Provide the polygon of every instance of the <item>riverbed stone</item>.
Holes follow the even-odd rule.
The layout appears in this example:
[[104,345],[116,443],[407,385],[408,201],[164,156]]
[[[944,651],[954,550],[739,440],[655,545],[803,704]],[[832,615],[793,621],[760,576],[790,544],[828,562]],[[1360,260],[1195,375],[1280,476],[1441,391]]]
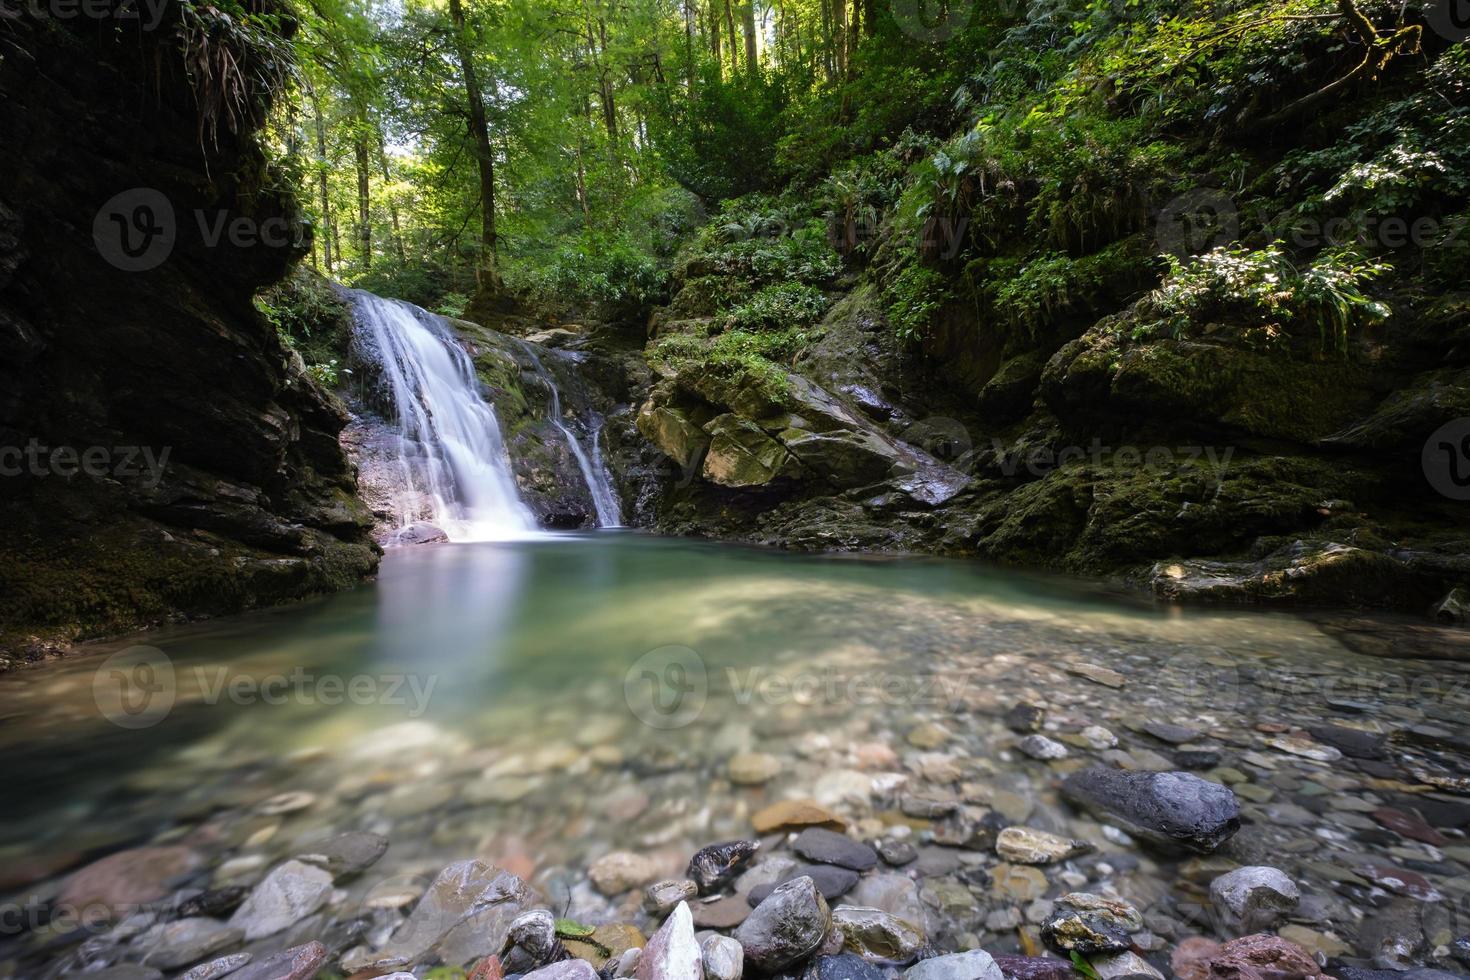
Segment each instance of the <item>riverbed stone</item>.
[[832,900],[847,894],[858,883],[859,874],[851,870],[830,865],[801,865],[789,873],[780,881],[772,884],[756,886],[747,894],[747,900],[752,907],[762,903],[779,887],[804,877],[812,880],[825,899]]
[[905,840],[885,836],[874,843],[874,848],[885,863],[895,867],[900,867],[911,863],[917,859],[918,853],[913,844]]
[[[549,911],[542,909],[535,909],[520,914],[511,921],[507,930],[507,943],[515,948],[507,960],[508,967],[524,969],[538,967],[563,956],[562,947],[557,935],[555,919]],[[521,961],[512,964],[512,958]]]
[[878,856],[875,850],[867,844],[856,841],[845,835],[818,827],[811,827],[801,832],[791,844],[794,851],[813,862],[840,866],[861,872],[871,869],[877,864]]
[[1091,957],[1088,962],[1100,980],[1124,980],[1124,978],[1150,978],[1150,980],[1165,980],[1162,974],[1139,955],[1131,951],[1127,951],[1120,953]]
[[645,911],[661,919],[674,909],[679,903],[691,900],[697,896],[699,889],[694,881],[685,879],[657,881],[645,889],[642,905]]
[[1191,742],[1200,737],[1202,733],[1196,729],[1154,720],[1144,722],[1143,731],[1161,741],[1174,745],[1181,745]]
[[1095,683],[1115,689],[1123,687],[1126,683],[1126,677],[1118,671],[1098,665],[1087,663],[1066,665],[1064,669],[1071,674],[1082,677]]
[[321,942],[311,941],[270,955],[256,958],[234,973],[228,974],[229,980],[309,980],[317,975],[328,959],[329,951]]
[[1298,946],[1282,938],[1265,934],[1253,934],[1225,943],[1207,962],[1209,980],[1254,980],[1259,977],[1274,980],[1315,980],[1323,975],[1316,961]]
[[1025,737],[1019,742],[1018,747],[1021,752],[1031,758],[1042,761],[1062,760],[1068,757],[1069,752],[1066,746],[1043,735],[1033,734]]
[[599,974],[591,964],[583,960],[573,958],[543,966],[523,975],[523,980],[598,980]]
[[179,980],[214,980],[235,973],[251,961],[253,955],[245,951],[226,955],[193,967],[180,976]]
[[995,845],[997,854],[1005,861],[1019,864],[1042,865],[1058,862],[1085,854],[1094,849],[1088,842],[1063,837],[1033,828],[1017,826],[1006,828],[999,833]]
[[811,800],[781,800],[752,815],[752,824],[758,834],[767,834],[816,826],[839,832],[846,831],[846,823],[841,817]]
[[114,914],[126,913],[141,905],[160,900],[168,895],[173,881],[197,868],[201,862],[200,856],[189,848],[175,845],[133,848],[97,860],[75,872],[68,878],[57,900],[59,904],[78,909],[105,907]]
[[615,897],[646,884],[658,876],[658,865],[646,856],[626,851],[615,851],[602,856],[592,863],[588,870],[588,875],[596,889],[604,896]]
[[255,887],[228,921],[232,927],[242,930],[245,938],[251,942],[283,931],[322,907],[330,895],[333,879],[331,873],[322,868],[296,860],[290,860],[278,866],[259,884]]
[[706,938],[701,947],[704,980],[741,980],[744,970],[744,950],[739,942],[728,936],[715,935]]
[[702,848],[692,856],[685,873],[696,885],[701,894],[710,894],[724,887],[745,869],[759,850],[760,842],[755,840],[739,839],[709,845]]
[[1001,970],[1005,980],[1076,980],[1080,975],[1076,973],[1070,962],[1052,957],[1012,955],[995,955],[993,958]]
[[887,974],[877,966],[849,952],[840,952],[835,954],[817,956],[807,966],[801,975],[801,980],[887,980]]
[[1075,952],[1084,956],[1125,952],[1131,945],[1130,935],[1143,929],[1143,920],[1139,913],[1127,904],[1088,893],[1071,893],[1056,900],[1052,913],[1041,926],[1041,937],[1049,946],[1065,955]]
[[1007,728],[1018,734],[1025,735],[1040,731],[1045,719],[1045,710],[1039,707],[1028,703],[1018,703],[1008,710],[1002,719]]
[[845,949],[867,959],[901,964],[911,962],[920,954],[927,942],[927,937],[919,926],[880,909],[843,905],[832,909],[833,928],[841,930]]
[[681,901],[644,947],[633,975],[638,980],[701,980],[704,972],[701,950],[695,939],[692,915],[688,904]]
[[1246,866],[1217,877],[1210,885],[1211,901],[1230,925],[1248,932],[1264,931],[1273,927],[1298,906],[1301,896],[1297,885],[1283,871],[1267,866]]
[[775,973],[807,957],[819,947],[831,924],[831,912],[812,878],[802,876],[778,886],[761,902],[734,933],[744,950],[746,959],[758,972]]
[[318,843],[312,844],[303,852],[296,856],[297,860],[325,867],[337,879],[346,878],[363,871],[375,864],[387,851],[389,844],[388,838],[380,834],[360,831],[353,831],[337,835]]
[[737,754],[731,757],[727,765],[727,776],[733,784],[745,786],[757,786],[768,782],[780,773],[782,769],[781,759],[765,753],[749,752]]
[[167,970],[174,970],[189,965],[239,943],[245,936],[243,929],[228,926],[215,919],[196,917],[176,920],[151,929],[137,940],[137,944],[147,950],[142,959],[145,964]]
[[1071,775],[1062,784],[1062,793],[1069,801],[1121,826],[1130,835],[1202,853],[1211,853],[1240,828],[1240,804],[1230,789],[1184,772],[1150,772],[1113,770],[1095,766]]
[[1268,740],[1266,744],[1271,747],[1295,756],[1325,763],[1337,761],[1342,758],[1342,752],[1334,747],[1321,744],[1305,736],[1282,735]]
[[975,949],[964,952],[938,956],[923,960],[906,970],[903,975],[904,980],[1004,980],[1004,975],[990,954],[982,950]]
[[701,901],[693,903],[691,907],[695,925],[700,928],[726,930],[734,928],[748,918],[752,907],[745,897],[737,895],[722,897],[713,901]]

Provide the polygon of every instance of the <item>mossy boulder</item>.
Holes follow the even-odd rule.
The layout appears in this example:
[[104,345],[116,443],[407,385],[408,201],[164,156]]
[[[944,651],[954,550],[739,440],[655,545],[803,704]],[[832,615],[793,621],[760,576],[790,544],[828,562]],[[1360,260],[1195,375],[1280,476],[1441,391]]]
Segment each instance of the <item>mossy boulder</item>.
[[782,477],[794,477],[801,471],[796,461],[783,445],[769,436],[756,423],[728,412],[713,419],[703,428],[709,436],[708,450],[705,455],[701,474],[705,479],[722,486],[738,489],[765,486]]

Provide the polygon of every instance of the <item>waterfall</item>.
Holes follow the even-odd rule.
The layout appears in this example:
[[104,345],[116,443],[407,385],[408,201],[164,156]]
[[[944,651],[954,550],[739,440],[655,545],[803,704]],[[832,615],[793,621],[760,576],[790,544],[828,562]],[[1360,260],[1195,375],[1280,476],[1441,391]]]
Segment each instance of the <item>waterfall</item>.
[[496,540],[523,536],[535,530],[533,515],[519,499],[511,472],[511,466],[494,408],[483,399],[471,359],[444,319],[405,302],[385,299],[360,290],[348,290],[357,324],[377,354],[396,417],[389,420],[397,431],[397,459],[404,490],[394,495],[401,529],[423,520],[439,526],[452,541]]
[[559,388],[551,374],[546,370],[532,346],[522,340],[519,345],[529,358],[539,378],[548,389],[550,396],[550,419],[564,438],[577,463],[596,509],[599,528],[622,527],[621,510],[600,452],[599,441],[603,426],[603,419],[595,413],[591,413],[591,439],[592,453],[591,458],[574,434],[563,422]]

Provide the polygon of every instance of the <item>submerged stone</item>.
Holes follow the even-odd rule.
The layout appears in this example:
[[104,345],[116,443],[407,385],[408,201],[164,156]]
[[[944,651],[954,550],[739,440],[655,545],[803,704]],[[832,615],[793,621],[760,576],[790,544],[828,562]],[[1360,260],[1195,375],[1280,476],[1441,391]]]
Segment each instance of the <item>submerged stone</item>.
[[1062,784],[1062,793],[1068,800],[1122,826],[1130,835],[1203,853],[1211,853],[1240,829],[1240,806],[1234,794],[1224,787],[1184,772],[1132,772],[1094,767],[1071,775]]

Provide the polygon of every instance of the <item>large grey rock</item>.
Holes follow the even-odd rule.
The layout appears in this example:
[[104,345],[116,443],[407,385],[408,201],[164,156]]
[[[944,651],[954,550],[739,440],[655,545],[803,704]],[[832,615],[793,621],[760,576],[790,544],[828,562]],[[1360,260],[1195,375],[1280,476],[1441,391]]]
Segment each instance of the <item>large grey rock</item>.
[[779,886],[759,904],[734,935],[744,949],[746,960],[759,972],[776,973],[808,957],[819,947],[831,924],[831,911],[811,878],[803,876]]
[[371,832],[353,831],[334,836],[318,843],[310,844],[303,853],[297,855],[297,860],[323,866],[338,879],[359,873],[377,862],[387,850],[390,841],[385,836]]
[[1004,980],[1004,975],[990,954],[982,950],[971,950],[964,952],[935,957],[921,961],[903,973],[904,980]]
[[1280,870],[1266,866],[1249,866],[1234,870],[1213,880],[1210,887],[1211,901],[1228,924],[1247,933],[1269,930],[1296,908],[1300,900],[1300,893],[1295,883]]
[[841,931],[845,949],[867,959],[906,965],[916,959],[927,944],[927,937],[919,926],[880,909],[849,906],[840,906],[832,910],[833,928]]
[[460,966],[502,950],[512,921],[531,903],[533,896],[521,878],[478,860],[468,860],[445,867],[430,885],[407,920],[393,933],[386,947],[343,964],[350,972],[368,968],[382,970],[413,965],[432,951],[447,965]]
[[244,937],[244,931],[210,918],[197,917],[181,919],[155,927],[138,939],[138,944],[148,950],[141,959],[145,964],[167,970],[172,970],[187,966],[239,943]]
[[254,888],[229,921],[230,926],[243,930],[245,940],[252,941],[279,933],[321,908],[331,893],[332,875],[322,868],[291,859],[278,866]]
[[634,973],[635,980],[701,980],[704,974],[703,956],[694,935],[692,916],[687,903],[681,901],[645,945]]
[[1071,893],[1056,900],[1052,913],[1042,923],[1041,938],[1051,947],[1064,955],[1075,953],[1086,956],[1120,953],[1128,950],[1131,945],[1130,936],[1143,928],[1143,919],[1131,906],[1088,893]]
[[833,955],[821,955],[812,960],[801,976],[801,980],[888,980],[888,974],[876,965],[865,960],[851,953],[841,953]]
[[872,868],[876,865],[878,857],[874,849],[845,835],[821,828],[808,828],[799,834],[792,844],[793,849],[799,854],[813,862],[838,866],[861,872]]
[[231,980],[309,980],[317,975],[328,958],[328,950],[321,942],[312,941],[254,960],[236,972],[228,975]]
[[1096,767],[1072,774],[1061,785],[1064,797],[1137,837],[1202,853],[1211,853],[1240,829],[1240,806],[1230,789],[1184,772],[1125,771]]

